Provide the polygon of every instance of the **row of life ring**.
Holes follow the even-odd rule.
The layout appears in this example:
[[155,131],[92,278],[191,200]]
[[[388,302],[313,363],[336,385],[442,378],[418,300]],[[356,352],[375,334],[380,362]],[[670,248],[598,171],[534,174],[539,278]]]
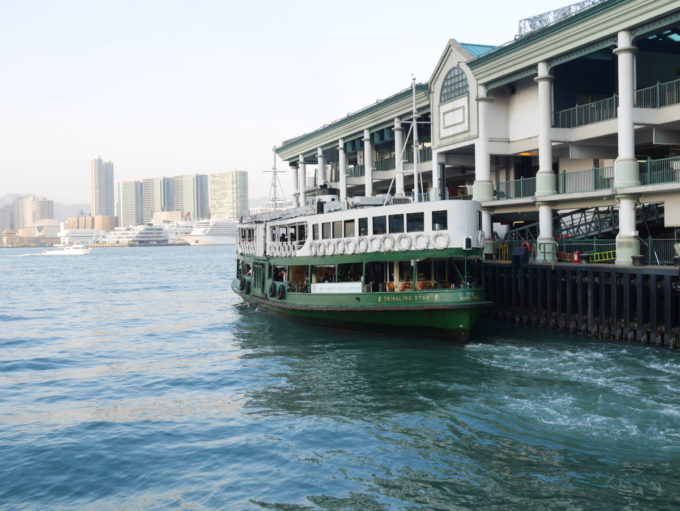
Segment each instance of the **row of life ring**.
[[284,243],[280,243],[276,244],[272,244],[270,247],[271,255],[276,256],[287,257],[295,255],[295,249],[292,244]]
[[369,237],[362,237],[357,240],[351,239],[346,241],[341,239],[314,242],[310,242],[310,256],[336,255],[372,252],[384,252],[418,250],[425,250],[431,247],[438,250],[443,250],[449,247],[449,235],[445,232],[439,232],[429,236],[424,233],[413,235],[402,233],[396,236],[388,234]]

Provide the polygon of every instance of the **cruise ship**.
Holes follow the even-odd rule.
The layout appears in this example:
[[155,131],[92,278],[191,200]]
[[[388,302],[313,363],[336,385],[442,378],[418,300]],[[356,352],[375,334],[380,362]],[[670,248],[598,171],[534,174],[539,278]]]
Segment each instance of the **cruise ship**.
[[195,246],[204,245],[234,245],[236,241],[236,236],[237,222],[232,220],[224,219],[211,219],[197,222],[191,232],[187,235],[181,236],[182,239],[191,245]]

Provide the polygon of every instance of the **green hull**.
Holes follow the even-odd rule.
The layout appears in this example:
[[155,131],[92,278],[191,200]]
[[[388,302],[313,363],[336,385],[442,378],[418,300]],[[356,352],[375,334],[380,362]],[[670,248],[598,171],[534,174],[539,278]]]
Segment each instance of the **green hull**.
[[232,289],[247,302],[265,309],[301,319],[350,327],[354,329],[383,331],[395,331],[417,335],[445,337],[456,342],[466,342],[473,323],[485,307],[491,304],[484,300],[483,290],[465,288],[383,293],[358,293],[336,294],[286,293],[283,298],[270,297],[260,289],[251,289],[249,294],[241,289],[240,281],[236,278],[232,283]]

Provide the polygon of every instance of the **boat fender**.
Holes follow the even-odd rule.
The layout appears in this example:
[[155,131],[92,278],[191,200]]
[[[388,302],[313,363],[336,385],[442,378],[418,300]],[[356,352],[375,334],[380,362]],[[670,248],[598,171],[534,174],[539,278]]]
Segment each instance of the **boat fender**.
[[382,245],[380,236],[373,236],[370,240],[370,251],[373,252],[378,252],[382,249],[381,248]]
[[359,253],[365,253],[368,249],[368,243],[367,239],[364,237],[358,241],[357,248]]
[[433,244],[436,249],[441,250],[446,249],[449,245],[449,237],[447,233],[443,232],[440,232],[433,235]]
[[245,293],[247,294],[251,294],[250,293],[251,288],[250,281],[246,281],[245,289]]
[[383,250],[387,251],[391,251],[394,250],[395,246],[395,241],[394,239],[391,235],[387,234],[383,237],[382,244]]
[[345,245],[343,240],[338,240],[335,244],[335,253],[338,254],[343,254],[345,251]]
[[326,247],[324,243],[323,242],[319,242],[317,252],[319,256],[323,256],[325,255]]
[[408,234],[404,233],[401,233],[397,238],[396,242],[397,246],[400,251],[407,251],[411,248],[412,242],[411,238]]
[[422,233],[418,234],[415,238],[415,245],[416,249],[420,250],[424,250],[428,248],[429,244],[429,239],[427,235]]
[[357,248],[356,242],[351,239],[346,242],[345,249],[345,253],[349,254],[350,255],[354,254]]
[[272,281],[270,284],[268,293],[270,297],[274,297],[276,293],[276,286],[275,282]]
[[335,251],[335,245],[333,241],[331,240],[332,241],[328,241],[326,245],[326,253],[331,256],[334,255]]
[[280,299],[284,299],[285,297],[285,287],[284,285],[280,285],[278,288],[277,294],[277,298]]
[[314,242],[310,242],[309,251],[311,256],[316,256],[317,254],[317,244]]

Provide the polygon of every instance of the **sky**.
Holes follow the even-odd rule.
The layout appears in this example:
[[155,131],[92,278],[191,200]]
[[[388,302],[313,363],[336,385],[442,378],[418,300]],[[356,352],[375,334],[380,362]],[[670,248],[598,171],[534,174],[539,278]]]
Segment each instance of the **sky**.
[[[418,82],[427,82],[450,37],[460,42],[497,45],[513,39],[520,19],[574,3],[568,0],[489,0],[476,2],[447,0],[346,0],[338,3],[315,0],[260,1],[204,0],[9,0],[0,2],[0,196],[10,193],[33,194],[66,204],[90,202],[90,160],[98,156],[114,162],[115,181],[239,169],[248,171],[251,198],[267,196],[273,162],[272,148],[287,139],[306,133],[409,87],[412,73]],[[285,192],[290,194],[290,177],[280,177]],[[278,169],[287,171],[287,165],[278,160]]]

